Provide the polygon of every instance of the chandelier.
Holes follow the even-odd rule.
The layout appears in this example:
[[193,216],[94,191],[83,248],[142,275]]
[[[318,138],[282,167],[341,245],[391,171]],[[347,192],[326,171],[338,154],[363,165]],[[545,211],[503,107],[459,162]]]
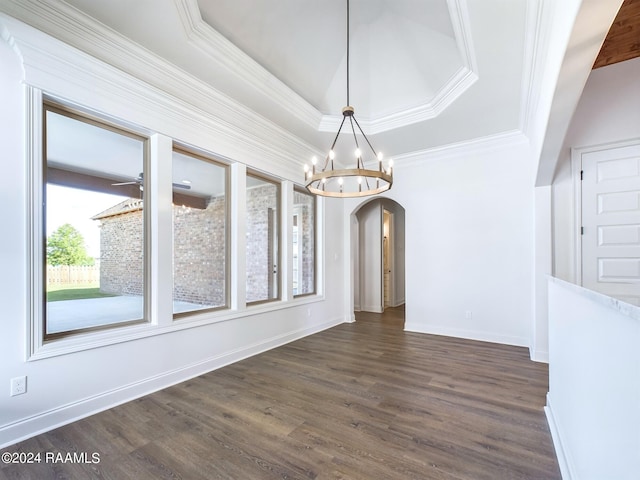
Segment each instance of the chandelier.
[[[393,160],[389,160],[385,169],[382,153],[376,151],[360,126],[355,116],[354,108],[349,105],[349,36],[349,0],[347,0],[347,9],[346,90],[347,105],[342,110],[343,118],[323,165],[319,169],[317,158],[313,158],[310,164],[304,165],[306,186],[309,192],[320,196],[346,198],[367,196],[381,193],[390,189],[393,182]],[[348,121],[355,144],[355,168],[339,169],[334,169],[334,160],[336,155],[334,150],[342,129]],[[366,168],[356,131],[356,126],[367,146],[372,152],[374,161],[377,165],[372,168]]]

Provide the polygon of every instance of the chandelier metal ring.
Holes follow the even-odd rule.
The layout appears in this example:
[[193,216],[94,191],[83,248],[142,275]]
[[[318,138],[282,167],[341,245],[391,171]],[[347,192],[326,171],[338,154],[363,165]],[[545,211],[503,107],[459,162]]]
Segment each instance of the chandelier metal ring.
[[[306,188],[312,193],[323,196],[331,197],[350,198],[367,196],[381,193],[390,189],[393,183],[393,179],[392,175],[385,172],[359,168],[346,169],[323,171],[318,172],[312,175],[307,181]],[[327,190],[322,188],[329,179],[355,177],[360,179],[359,186],[368,185],[369,180],[376,182],[376,187],[371,187],[364,190],[361,188],[357,191],[347,191],[341,190],[335,191]]]

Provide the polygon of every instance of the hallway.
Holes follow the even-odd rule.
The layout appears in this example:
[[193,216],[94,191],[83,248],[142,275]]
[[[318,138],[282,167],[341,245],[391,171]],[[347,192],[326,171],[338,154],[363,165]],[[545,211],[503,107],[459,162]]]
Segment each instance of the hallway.
[[356,322],[378,324],[382,327],[388,327],[403,330],[405,321],[405,306],[404,304],[397,307],[386,307],[383,313],[362,312],[355,312]]

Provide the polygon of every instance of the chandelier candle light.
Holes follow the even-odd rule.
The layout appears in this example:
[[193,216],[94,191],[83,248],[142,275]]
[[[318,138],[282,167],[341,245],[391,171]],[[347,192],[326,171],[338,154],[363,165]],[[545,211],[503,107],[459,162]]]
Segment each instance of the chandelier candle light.
[[[347,0],[347,49],[346,53],[347,73],[347,105],[342,109],[343,119],[324,162],[322,169],[318,169],[316,156],[312,159],[311,166],[304,164],[306,187],[310,193],[322,196],[344,198],[368,196],[381,193],[390,189],[393,182],[393,160],[389,160],[387,168],[384,167],[382,153],[375,150],[363,131],[355,117],[354,108],[349,105],[349,0]],[[334,169],[335,154],[334,149],[342,129],[348,119],[355,143],[355,168],[347,169]],[[356,126],[373,155],[378,167],[371,169],[365,168],[362,151],[359,145],[356,133]]]

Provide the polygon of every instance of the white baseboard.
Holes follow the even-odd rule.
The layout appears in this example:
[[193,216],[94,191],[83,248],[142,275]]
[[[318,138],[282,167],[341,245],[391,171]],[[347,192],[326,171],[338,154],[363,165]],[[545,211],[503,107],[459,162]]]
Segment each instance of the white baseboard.
[[214,356],[199,362],[130,384],[31,416],[0,427],[0,449],[4,448],[37,435],[54,429],[168,387],[255,355],[338,325],[344,323],[344,317],[309,328],[300,329],[270,338],[260,342]]
[[553,443],[561,474],[563,480],[571,480],[575,478],[572,473],[571,462],[563,446],[562,437],[558,424],[554,416],[549,393],[547,395],[547,404],[544,409],[551,434]]
[[543,351],[530,348],[530,356],[531,360],[535,362],[544,363],[548,364],[549,362],[549,352],[547,351]]
[[406,322],[404,329],[406,331],[436,335],[447,336],[502,344],[527,347],[529,346],[528,339],[520,337],[487,332],[453,328],[442,326],[428,325],[416,323]]
[[373,313],[383,313],[383,310],[380,305],[363,305],[360,311],[368,312]]
[[405,299],[403,298],[401,299],[396,299],[395,302],[391,303],[390,306],[393,307],[397,307],[402,305],[405,304]]

